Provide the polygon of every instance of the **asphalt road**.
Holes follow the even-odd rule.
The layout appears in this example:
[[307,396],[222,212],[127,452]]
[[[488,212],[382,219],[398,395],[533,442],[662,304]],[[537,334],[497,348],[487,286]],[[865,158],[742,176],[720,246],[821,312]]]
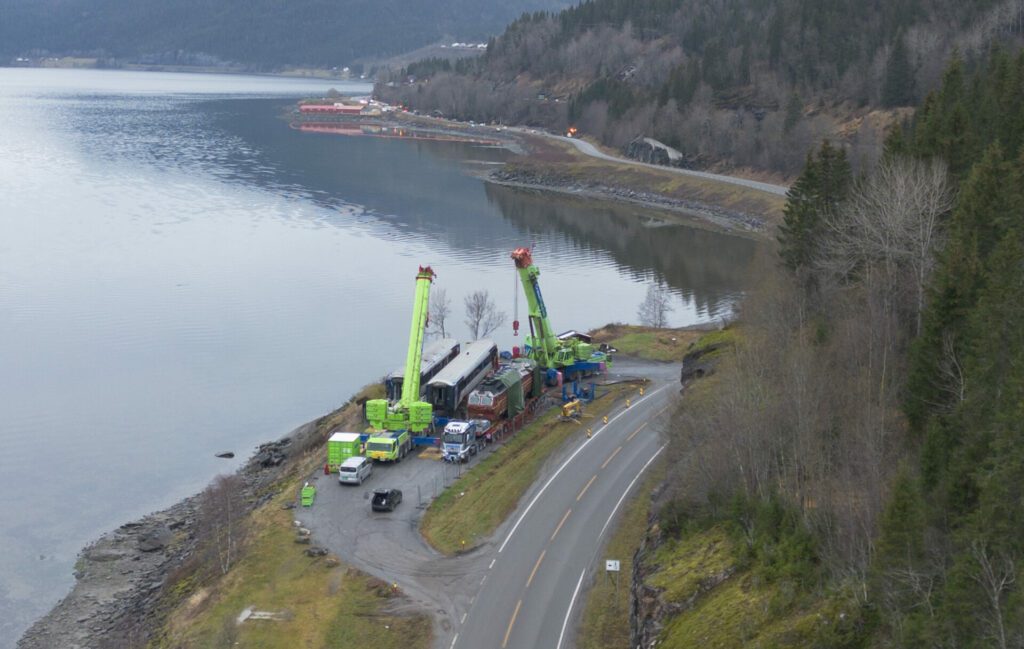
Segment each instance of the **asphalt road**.
[[680,174],[749,188],[785,197],[788,187],[724,175],[652,164],[630,159],[612,156],[601,151],[588,142],[578,139],[561,136],[550,136],[559,140],[571,143],[581,152],[590,156],[618,163],[631,164]]
[[609,425],[594,429],[593,437],[578,444],[576,450],[526,495],[520,508],[499,533],[487,572],[481,577],[480,588],[450,646],[470,649],[488,647],[515,649],[561,648],[572,646],[581,590],[594,578],[603,578],[604,559],[624,559],[598,555],[615,516],[642,474],[661,451],[660,422],[675,392],[673,385],[662,384],[610,418]]
[[[434,613],[436,649],[543,648],[559,649],[573,647],[574,623],[586,585],[596,577],[603,578],[604,563],[599,551],[613,525],[613,518],[661,448],[660,423],[678,388],[678,364],[640,363],[624,359],[617,361],[610,380],[640,376],[652,378],[644,396],[633,400],[629,408],[617,408],[605,426],[600,420],[590,423],[594,433],[589,440],[581,433],[548,460],[536,484],[524,495],[515,511],[493,537],[469,554],[452,558],[442,557],[423,542],[416,526],[427,503],[464,468],[435,460],[411,457],[396,465],[378,466],[363,487],[338,486],[336,476],[315,476],[319,489],[314,507],[296,511],[296,519],[313,531],[313,542],[331,550],[344,560],[399,587],[409,596],[415,607]],[[373,488],[386,486],[403,489],[405,501],[391,514],[371,513],[367,496]]]

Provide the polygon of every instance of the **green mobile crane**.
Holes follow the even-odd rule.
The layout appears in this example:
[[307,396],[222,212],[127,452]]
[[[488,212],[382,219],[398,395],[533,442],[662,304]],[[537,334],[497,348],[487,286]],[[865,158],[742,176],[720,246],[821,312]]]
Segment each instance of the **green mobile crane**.
[[367,456],[378,460],[400,460],[411,448],[410,432],[418,433],[430,427],[433,418],[432,405],[419,400],[423,343],[428,316],[429,290],[435,274],[430,267],[420,267],[416,278],[416,289],[405,371],[400,399],[392,404],[386,399],[376,399],[366,402],[366,415],[373,431],[367,442]]
[[[606,367],[611,364],[611,356],[603,350],[597,350],[589,341],[588,337],[577,334],[559,337],[554,332],[549,321],[547,309],[540,290],[538,279],[540,272],[533,262],[530,248],[521,247],[516,249],[510,254],[519,273],[529,309],[530,336],[526,337],[527,356],[536,362],[539,367],[546,369],[552,368],[562,370],[566,378],[570,380],[579,374],[588,374],[602,369],[602,364]],[[518,330],[518,320],[513,325]]]

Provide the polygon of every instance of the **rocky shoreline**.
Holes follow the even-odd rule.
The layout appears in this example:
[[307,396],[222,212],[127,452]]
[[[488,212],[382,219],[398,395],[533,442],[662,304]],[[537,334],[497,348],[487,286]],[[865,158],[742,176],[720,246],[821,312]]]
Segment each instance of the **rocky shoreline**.
[[726,230],[760,233],[766,231],[767,225],[763,219],[746,213],[719,207],[692,200],[671,197],[655,193],[634,190],[624,187],[595,182],[584,182],[559,174],[518,167],[506,167],[489,172],[485,178],[490,182],[505,186],[555,192],[601,200],[613,200],[634,203],[644,207],[672,211],[702,219]]
[[[202,494],[196,494],[160,511],[125,524],[103,535],[80,552],[74,571],[75,583],[70,593],[28,629],[18,642],[17,649],[125,649],[145,646],[162,625],[167,610],[164,604],[173,586],[169,578],[193,556],[197,549],[197,530]],[[253,455],[235,474],[244,482],[244,499],[250,511],[273,497],[272,485],[288,472],[310,444],[318,441],[318,426],[328,415],[301,426],[279,440],[262,444]]]

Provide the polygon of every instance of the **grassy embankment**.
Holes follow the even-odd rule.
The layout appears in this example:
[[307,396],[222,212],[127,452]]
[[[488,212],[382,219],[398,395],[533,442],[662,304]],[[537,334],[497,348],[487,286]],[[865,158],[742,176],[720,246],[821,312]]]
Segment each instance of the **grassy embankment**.
[[645,560],[646,568],[655,571],[647,576],[647,584],[662,589],[662,599],[666,604],[682,608],[683,612],[667,618],[657,646],[669,649],[699,646],[713,648],[770,647],[847,647],[848,636],[855,635],[857,608],[847,594],[835,593],[816,595],[786,580],[767,575],[763,565],[751,557],[751,550],[733,523],[725,522],[683,533],[679,538],[667,541]]
[[[581,649],[604,649],[618,647],[626,649],[630,646],[630,583],[633,571],[633,557],[646,536],[658,530],[649,528],[652,505],[649,493],[665,480],[665,464],[659,461],[652,470],[642,485],[630,499],[615,525],[612,535],[603,553],[604,558],[614,558],[622,561],[618,586],[604,575],[599,576],[587,593],[581,621],[578,644]],[[679,361],[687,352],[706,349],[714,344],[735,342],[735,329],[706,332],[690,330],[659,329],[628,325],[610,324],[591,333],[597,342],[607,342],[623,353],[650,360]],[[700,398],[712,381],[697,384],[695,398]]]
[[607,343],[624,355],[653,361],[676,362],[680,361],[688,350],[689,346],[701,337],[705,332],[688,329],[668,329],[619,324],[609,324],[590,333],[596,343]]
[[472,548],[491,535],[513,510],[521,497],[534,482],[550,454],[571,438],[585,439],[586,429],[600,427],[601,417],[616,408],[623,399],[636,393],[638,385],[621,384],[608,387],[608,392],[587,406],[580,423],[560,421],[560,408],[552,408],[517,433],[494,452],[467,471],[432,502],[420,524],[421,533],[434,548],[449,555]]
[[[179,579],[173,590],[178,602],[169,615],[160,640],[153,645],[164,647],[217,647],[256,646],[270,649],[304,647],[372,646],[381,648],[428,649],[433,638],[430,619],[422,615],[394,614],[391,604],[396,595],[389,585],[342,564],[334,557],[309,558],[302,552],[309,546],[296,544],[292,513],[283,506],[294,501],[303,480],[323,462],[323,445],[316,442],[338,427],[359,427],[362,416],[361,401],[382,395],[382,386],[370,386],[342,408],[318,422],[317,433],[301,457],[294,460],[286,476],[272,487],[277,494],[266,504],[255,510],[247,520],[248,536],[238,561],[226,576],[199,584],[198,572]],[[279,619],[235,622],[246,608],[276,614]]]
[[[647,531],[662,538],[661,544],[644,558],[645,584],[660,590],[663,609],[680,611],[661,619],[664,625],[657,646],[672,649],[698,646],[711,648],[772,647],[852,647],[863,619],[851,593],[839,589],[822,591],[822,568],[817,562],[813,541],[793,514],[778,502],[758,503],[736,499],[713,512],[697,516],[668,508],[659,513],[659,520]],[[710,398],[729,385],[728,367],[690,385],[681,407]],[[738,335],[734,328],[706,334],[692,348],[705,349],[718,342],[728,347]],[[626,530],[625,534],[632,534],[633,543],[619,552],[625,555],[638,547],[643,535]]]
[[690,201],[756,216],[764,220],[770,227],[765,231],[770,233],[773,226],[781,222],[785,197],[738,185],[685,175],[667,168],[663,170],[624,162],[620,163],[601,159],[583,154],[570,144],[548,138],[534,136],[527,139],[531,155],[513,158],[508,164],[509,170],[523,170],[568,180],[575,183],[611,186],[658,194],[671,198]]
[[581,649],[606,649],[614,647],[630,648],[630,587],[634,555],[647,533],[651,506],[650,492],[664,479],[664,462],[657,462],[642,484],[624,504],[611,536],[601,558],[619,559],[621,568],[617,584],[605,574],[599,574],[594,584],[586,594],[577,646]]

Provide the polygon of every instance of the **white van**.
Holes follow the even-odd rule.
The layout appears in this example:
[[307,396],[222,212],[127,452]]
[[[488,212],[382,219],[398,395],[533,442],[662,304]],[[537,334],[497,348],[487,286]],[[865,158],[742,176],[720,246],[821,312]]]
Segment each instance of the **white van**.
[[369,459],[359,456],[355,456],[346,459],[339,467],[339,483],[346,484],[344,483],[361,484],[372,472],[372,463]]

